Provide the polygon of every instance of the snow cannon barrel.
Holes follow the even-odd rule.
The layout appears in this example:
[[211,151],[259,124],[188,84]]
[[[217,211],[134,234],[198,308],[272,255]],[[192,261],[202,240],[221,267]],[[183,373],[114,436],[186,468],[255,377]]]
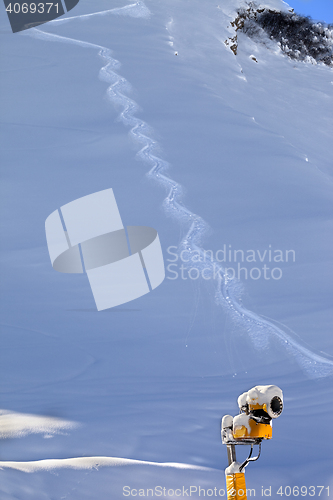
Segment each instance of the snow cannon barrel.
[[238,399],[238,405],[240,409],[240,414],[233,419],[233,424],[232,433],[235,440],[257,439],[259,440],[272,438],[272,419],[278,418],[281,414],[283,409],[283,395],[282,391],[279,387],[272,385],[266,386],[257,386],[242,394]]
[[283,408],[283,394],[281,389],[274,385],[269,385],[265,386],[256,386],[238,397],[238,405],[241,412],[248,414],[254,414],[259,413],[259,415],[265,412],[270,419],[275,419],[281,415]]

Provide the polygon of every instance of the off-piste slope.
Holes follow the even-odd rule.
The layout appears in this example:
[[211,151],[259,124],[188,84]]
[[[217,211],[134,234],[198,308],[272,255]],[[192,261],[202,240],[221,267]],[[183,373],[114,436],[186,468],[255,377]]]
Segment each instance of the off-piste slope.
[[[10,206],[7,227],[20,228],[10,240],[16,251],[6,249],[5,281],[9,291],[4,300],[6,371],[2,388],[3,407],[30,415],[60,413],[63,421],[83,424],[44,441],[38,433],[4,442],[2,494],[7,498],[37,499],[56,494],[71,498],[122,498],[124,485],[146,488],[159,484],[174,489],[182,486],[223,487],[226,458],[220,442],[219,424],[222,414],[236,412],[236,396],[258,383],[277,383],[285,393],[286,410],[274,427],[274,440],[265,447],[265,479],[261,461],[248,476],[260,496],[261,486],[297,485],[328,484],[331,458],[326,446],[327,434],[308,434],[323,404],[329,414],[331,397],[330,282],[330,249],[327,234],[332,221],[331,202],[332,71],[328,64],[288,57],[274,39],[250,37],[234,24],[241,9],[248,9],[246,2],[180,1],[121,3],[111,10],[108,0],[94,2],[95,14],[88,3],[80,2],[74,19],[55,22],[16,37],[10,64],[22,72],[22,56],[44,69],[25,73],[25,82],[8,80],[8,112],[13,121],[51,128],[44,142],[33,150],[17,150],[13,159],[8,153]],[[41,228],[46,216],[61,203],[112,186],[125,216],[134,224],[147,224],[159,230],[167,265],[175,264],[161,288],[116,312],[95,313],[87,284],[52,273]],[[28,206],[17,194],[16,178],[27,178],[37,201]],[[66,132],[49,154],[43,155],[44,144],[51,144],[55,125]],[[258,7],[288,13],[290,7],[273,0]],[[37,236],[23,246],[20,235],[27,229]],[[37,104],[42,102],[51,84],[54,93],[46,108]],[[194,268],[206,277],[192,279],[188,272]],[[237,36],[237,52],[227,41]],[[199,260],[210,249],[214,259]],[[86,131],[93,135],[91,142],[81,138]],[[256,260],[245,260],[252,250]],[[11,296],[21,307],[13,308]],[[65,141],[70,130],[72,142]],[[136,153],[142,163],[133,161]]]

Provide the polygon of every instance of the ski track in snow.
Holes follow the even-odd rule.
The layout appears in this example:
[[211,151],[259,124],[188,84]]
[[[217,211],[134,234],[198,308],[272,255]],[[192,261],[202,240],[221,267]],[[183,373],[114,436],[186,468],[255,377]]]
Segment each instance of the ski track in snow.
[[186,470],[207,471],[205,472],[216,471],[216,469],[188,464],[168,462],[163,463],[121,458],[113,457],[76,457],[78,458],[58,459],[50,459],[26,462],[0,461],[0,469],[15,469],[23,472],[30,473],[42,471],[53,471],[57,469],[72,469],[81,470],[94,469],[98,470],[99,467],[114,467],[135,466],[139,465]]
[[[35,28],[26,31],[21,34],[32,36],[43,40],[74,44],[87,48],[98,49],[100,56],[106,61],[106,65],[100,70],[100,78],[110,84],[107,93],[108,99],[114,104],[123,107],[119,117],[124,124],[131,127],[130,133],[134,140],[143,146],[136,155],[151,167],[147,175],[165,188],[168,194],[163,203],[164,208],[166,213],[176,219],[182,226],[189,227],[186,235],[179,246],[179,252],[187,250],[190,261],[193,255],[202,257],[201,266],[210,272],[217,284],[215,298],[217,303],[228,311],[235,323],[246,330],[256,349],[261,350],[267,348],[270,335],[278,341],[306,372],[310,378],[317,378],[329,376],[333,373],[333,361],[311,351],[311,349],[303,346],[293,338],[294,332],[282,326],[260,316],[244,307],[241,302],[242,284],[236,279],[229,276],[219,262],[205,259],[205,251],[201,246],[203,237],[209,229],[208,225],[200,216],[193,213],[182,204],[182,186],[164,173],[169,167],[168,163],[154,154],[158,144],[150,136],[151,130],[145,122],[135,116],[139,108],[135,101],[125,95],[131,88],[130,82],[114,71],[120,67],[120,63],[112,57],[112,51],[108,48],[78,40],[45,32]],[[76,19],[87,18],[92,16],[113,14],[118,15],[127,15],[138,18],[146,18],[150,16],[150,12],[142,0],[124,7],[90,14],[51,21],[51,23],[69,22]],[[200,262],[195,263],[200,270]],[[287,334],[285,330],[289,331],[291,335]]]

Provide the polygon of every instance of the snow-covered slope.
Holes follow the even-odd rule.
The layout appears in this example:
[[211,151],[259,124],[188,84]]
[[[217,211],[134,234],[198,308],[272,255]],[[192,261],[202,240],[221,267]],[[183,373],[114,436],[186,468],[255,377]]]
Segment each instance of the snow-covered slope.
[[[237,31],[237,56],[225,42],[236,33],[232,24],[244,2],[236,1],[148,0],[127,5],[125,0],[81,0],[68,20],[49,23],[40,28],[13,35],[4,16],[2,22],[3,191],[1,381],[1,407],[8,422],[8,411],[58,421],[57,432],[24,424],[19,438],[2,439],[0,470],[2,499],[123,498],[123,486],[148,489],[159,485],[171,489],[194,486],[224,488],[223,469],[227,466],[226,453],[220,442],[219,421],[224,414],[237,412],[237,397],[255,385],[274,384],[283,389],[285,410],[273,427],[273,440],[264,444],[261,460],[247,469],[247,483],[261,496],[261,487],[271,488],[274,499],[279,486],[330,485],[331,477],[330,428],[317,423],[332,412],[331,264],[332,228],[332,68],[288,59],[274,42],[263,45]],[[44,220],[56,208],[75,199],[112,186],[125,224],[153,226],[159,233],[167,268],[165,283],[151,293],[121,307],[97,313],[86,277],[54,273],[50,264],[44,236]],[[288,4],[271,0],[259,5],[288,12]],[[228,267],[229,279],[219,278]],[[193,279],[204,270],[204,278]]]

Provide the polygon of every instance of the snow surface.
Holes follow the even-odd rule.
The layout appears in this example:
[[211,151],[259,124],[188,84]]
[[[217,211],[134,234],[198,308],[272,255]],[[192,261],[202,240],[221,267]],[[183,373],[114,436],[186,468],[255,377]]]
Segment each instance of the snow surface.
[[60,433],[65,430],[69,430],[76,427],[75,423],[56,418],[39,416],[6,411],[0,411],[0,439],[19,437],[34,433],[43,433],[45,437],[52,437],[53,434]]
[[[313,430],[313,423],[319,415],[332,413],[332,258],[332,69],[288,60],[274,44],[263,47],[239,33],[237,57],[223,42],[235,33],[230,23],[242,1],[148,0],[128,5],[125,0],[81,0],[67,22],[57,21],[13,35],[4,11],[1,26],[2,167],[2,283],[0,403],[5,411],[81,424],[45,440],[31,428],[23,437],[1,440],[1,499],[123,499],[123,486],[147,488],[160,484],[173,489],[193,485],[223,488],[227,453],[220,440],[220,420],[225,413],[237,413],[237,396],[255,385],[277,384],[284,392],[284,412],[273,426],[273,441],[264,444],[260,460],[246,468],[247,484],[260,494],[261,487],[332,485],[331,428]],[[264,260],[268,267],[281,267],[283,275],[280,280],[270,279],[233,279],[168,279],[152,293],[120,307],[97,313],[86,277],[55,273],[49,261],[43,223],[55,209],[78,198],[112,186],[124,224],[152,226],[158,231],[167,265],[172,263],[168,247],[175,246],[189,257],[203,254],[203,248],[216,252],[225,248],[255,250],[257,261],[241,263],[242,267],[262,267],[261,257],[270,249],[294,250],[296,259],[274,263]],[[214,264],[223,269],[237,264],[207,261],[192,267],[214,273]],[[288,9],[280,0],[268,0],[263,6]],[[241,462],[248,451],[244,446],[238,453]],[[129,467],[98,467],[124,463]],[[193,264],[183,263],[187,273]]]

